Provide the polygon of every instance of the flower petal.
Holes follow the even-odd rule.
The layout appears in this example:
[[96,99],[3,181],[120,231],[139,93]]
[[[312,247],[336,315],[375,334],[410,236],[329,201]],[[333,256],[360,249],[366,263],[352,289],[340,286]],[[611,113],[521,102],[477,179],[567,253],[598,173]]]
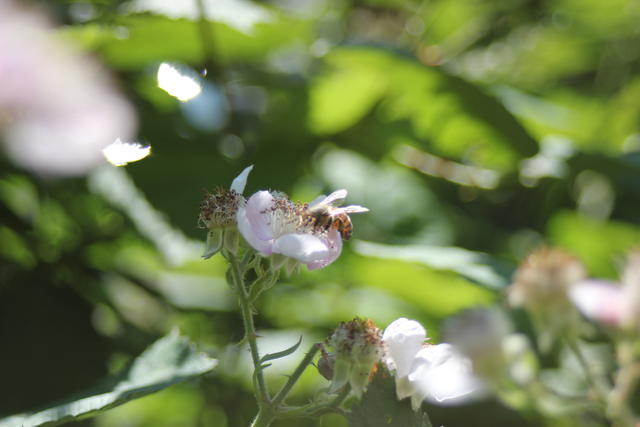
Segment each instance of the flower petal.
[[322,260],[310,262],[306,264],[309,270],[314,270],[325,267],[330,264],[338,258],[341,252],[342,248],[342,238],[339,232],[334,229],[332,229],[328,232],[325,243],[328,248],[329,252],[326,258]]
[[307,234],[287,234],[275,239],[273,246],[273,252],[282,254],[289,257],[294,258],[305,263],[324,260],[329,256],[329,249],[326,244],[319,238],[315,236]]
[[274,238],[271,226],[271,212],[275,200],[269,191],[259,191],[252,195],[248,200],[246,204],[246,214],[248,222],[250,223],[252,232],[261,240],[269,240]]
[[264,255],[271,255],[273,243],[273,239],[262,239],[255,233],[253,225],[249,221],[246,210],[246,207],[242,206],[238,210],[236,217],[238,229],[244,238],[250,246],[259,251]]
[[232,182],[230,189],[234,191],[239,194],[243,193],[246,186],[247,179],[249,174],[253,168],[253,164],[244,169]]
[[454,399],[458,401],[468,400],[470,394],[483,388],[482,382],[473,375],[471,360],[461,355],[452,345],[445,343],[423,347],[417,354],[410,374],[408,378],[416,390],[417,395],[438,403]]
[[584,315],[589,318],[608,325],[619,325],[622,319],[624,311],[624,293],[622,288],[611,282],[596,280],[586,280],[578,283],[571,288],[569,294],[571,300]]
[[426,338],[426,331],[419,322],[403,318],[399,318],[393,322],[385,329],[382,339],[386,346],[387,350],[387,354],[385,357],[385,362],[390,370],[395,370],[397,377],[404,377],[409,375],[412,364],[416,355],[421,348]]

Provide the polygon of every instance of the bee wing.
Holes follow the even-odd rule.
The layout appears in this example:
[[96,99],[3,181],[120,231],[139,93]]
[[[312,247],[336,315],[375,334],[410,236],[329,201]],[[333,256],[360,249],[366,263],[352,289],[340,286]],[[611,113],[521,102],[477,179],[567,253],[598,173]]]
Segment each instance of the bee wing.
[[350,213],[358,213],[367,212],[370,210],[367,208],[362,206],[356,205],[350,205],[344,207],[338,208],[341,212],[349,214]]
[[334,192],[327,196],[323,195],[318,197],[308,204],[310,209],[319,208],[323,206],[332,205],[335,203],[346,199],[347,194],[347,190],[341,189]]

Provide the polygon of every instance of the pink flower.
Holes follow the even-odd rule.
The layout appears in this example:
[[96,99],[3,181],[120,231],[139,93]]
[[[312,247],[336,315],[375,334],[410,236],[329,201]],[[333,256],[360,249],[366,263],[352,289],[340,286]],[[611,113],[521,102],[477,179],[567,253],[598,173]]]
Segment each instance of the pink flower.
[[348,206],[340,209],[332,205],[342,200],[347,196],[347,190],[339,190],[326,197],[321,196],[309,204],[296,204],[281,194],[267,191],[260,191],[251,196],[245,205],[240,207],[237,214],[238,228],[245,239],[251,246],[265,256],[280,254],[306,264],[310,270],[318,269],[329,265],[340,255],[342,248],[342,236],[339,227],[332,226],[335,217],[345,215],[340,220],[350,223],[347,213],[354,212],[364,212],[368,209],[358,206]]
[[7,156],[19,166],[45,176],[72,176],[83,175],[106,162],[101,150],[119,138],[129,141],[134,137],[137,126],[134,109],[119,93],[105,70],[87,56],[83,55],[57,37],[44,15],[17,2],[0,0],[0,131]]
[[602,280],[583,280],[570,289],[570,298],[579,310],[587,317],[603,324],[629,330],[640,330],[640,252],[635,252],[630,255],[624,271],[621,284]]

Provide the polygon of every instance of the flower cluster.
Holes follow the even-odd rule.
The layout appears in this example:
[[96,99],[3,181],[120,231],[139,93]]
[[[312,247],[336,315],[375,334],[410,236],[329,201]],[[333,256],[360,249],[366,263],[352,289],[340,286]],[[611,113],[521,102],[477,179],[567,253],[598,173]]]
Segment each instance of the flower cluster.
[[318,368],[322,375],[332,380],[331,390],[336,391],[348,383],[357,397],[365,391],[370,380],[377,370],[377,364],[381,362],[386,369],[395,379],[397,396],[399,400],[410,397],[413,409],[418,410],[424,400],[439,404],[448,403],[459,403],[482,389],[482,382],[472,374],[471,360],[463,356],[453,345],[445,343],[434,345],[425,343],[426,331],[417,321],[401,318],[394,321],[382,333],[370,320],[357,319],[340,324],[326,343],[333,349],[332,353],[324,353],[318,364]]
[[343,207],[333,206],[346,198],[347,190],[339,190],[327,196],[321,196],[309,203],[295,203],[288,199],[283,193],[270,191],[258,191],[246,200],[242,195],[251,166],[242,172],[234,181],[230,190],[219,190],[215,193],[208,195],[202,203],[199,221],[203,226],[209,229],[210,242],[207,246],[206,257],[213,255],[225,245],[225,236],[231,235],[232,230],[238,230],[248,244],[263,256],[272,256],[274,268],[278,270],[286,261],[293,260],[305,264],[311,271],[331,264],[340,254],[342,249],[342,239],[350,237],[351,229],[349,213],[365,212],[369,209],[355,205]]

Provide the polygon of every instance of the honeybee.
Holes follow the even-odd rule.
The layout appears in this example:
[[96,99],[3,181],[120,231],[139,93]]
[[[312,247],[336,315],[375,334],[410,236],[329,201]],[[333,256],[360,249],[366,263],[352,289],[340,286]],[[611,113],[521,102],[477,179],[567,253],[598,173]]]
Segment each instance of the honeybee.
[[347,190],[342,189],[334,192],[327,196],[321,196],[310,202],[306,210],[306,220],[312,226],[325,230],[334,229],[338,231],[344,240],[350,239],[353,229],[352,223],[349,214],[352,213],[366,212],[370,209],[356,205],[351,205],[343,207],[337,207],[333,205],[339,203],[345,199],[347,195]]

